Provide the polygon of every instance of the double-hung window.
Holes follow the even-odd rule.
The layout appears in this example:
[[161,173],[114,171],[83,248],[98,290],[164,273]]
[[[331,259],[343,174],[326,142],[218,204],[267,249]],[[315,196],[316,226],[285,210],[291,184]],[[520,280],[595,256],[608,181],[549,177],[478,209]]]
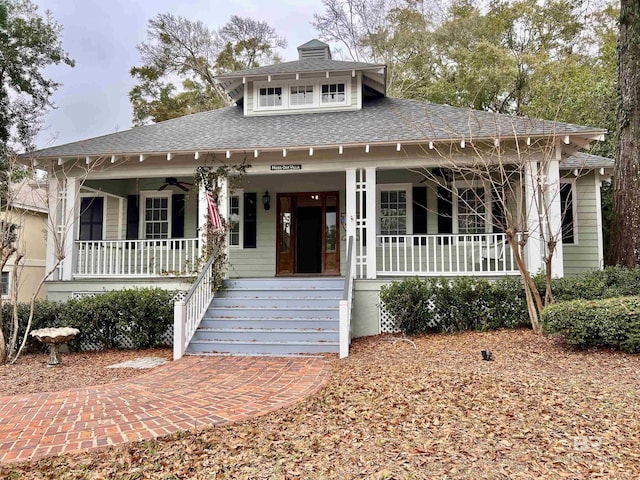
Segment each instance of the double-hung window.
[[482,234],[490,231],[490,227],[491,198],[482,182],[459,181],[454,183],[453,206],[453,229],[455,233],[472,235],[477,234]]
[[160,192],[150,192],[142,195],[143,201],[141,202],[142,214],[142,229],[143,237],[147,239],[164,239],[170,237],[171,201],[171,197],[170,193]]
[[387,235],[391,236],[412,234],[412,188],[411,184],[382,184],[378,186],[379,210],[379,231],[380,235]]

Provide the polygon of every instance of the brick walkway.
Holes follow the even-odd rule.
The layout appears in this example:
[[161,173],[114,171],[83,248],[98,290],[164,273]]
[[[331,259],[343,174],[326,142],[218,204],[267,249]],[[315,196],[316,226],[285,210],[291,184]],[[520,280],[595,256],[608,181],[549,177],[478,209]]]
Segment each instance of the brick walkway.
[[243,420],[291,405],[317,391],[329,377],[330,361],[324,358],[216,357],[188,356],[127,381],[60,392],[0,397],[0,464],[32,459],[152,438],[178,431]]

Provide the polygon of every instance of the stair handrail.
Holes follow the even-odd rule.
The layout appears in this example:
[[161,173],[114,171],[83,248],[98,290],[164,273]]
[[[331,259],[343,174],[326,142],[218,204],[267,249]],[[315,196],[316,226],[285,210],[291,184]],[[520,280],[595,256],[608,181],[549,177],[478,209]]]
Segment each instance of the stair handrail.
[[212,287],[212,281],[213,277],[212,268],[216,257],[212,256],[207,262],[183,299],[179,300],[174,303],[174,328],[173,351],[173,359],[178,360],[182,357],[202,318],[214,297],[215,293]]
[[347,259],[345,281],[342,300],[340,301],[339,320],[339,339],[340,337],[339,354],[340,358],[344,358],[348,356],[349,352],[349,347],[352,337],[352,328],[351,324],[355,270],[353,251],[354,243],[354,236],[348,236]]

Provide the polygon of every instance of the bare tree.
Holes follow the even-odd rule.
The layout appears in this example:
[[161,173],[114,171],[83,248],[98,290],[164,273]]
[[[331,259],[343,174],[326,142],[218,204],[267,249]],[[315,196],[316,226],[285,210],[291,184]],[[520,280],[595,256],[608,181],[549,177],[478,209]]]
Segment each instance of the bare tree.
[[[97,159],[88,164],[79,160],[68,162],[56,168],[51,164],[48,173],[48,178],[43,183],[43,198],[38,198],[47,209],[47,219],[44,225],[44,231],[53,241],[53,260],[39,279],[29,300],[29,312],[22,337],[19,339],[20,323],[17,308],[19,281],[26,254],[26,243],[24,238],[19,238],[20,227],[25,223],[27,212],[16,205],[15,199],[9,196],[2,209],[3,221],[0,225],[0,264],[4,269],[11,258],[11,272],[13,289],[11,299],[13,307],[10,319],[2,318],[2,303],[0,298],[0,364],[8,362],[15,363],[26,345],[33,321],[38,295],[45,283],[70,255],[72,246],[67,243],[68,233],[73,228],[79,205],[79,199],[72,205],[68,204],[66,195],[62,192],[54,193],[53,185],[64,185],[72,175],[78,180],[77,189],[81,186],[91,171],[104,165],[103,159]],[[23,169],[12,154],[8,174],[10,179],[12,171]],[[9,338],[5,338],[2,325],[5,320],[10,321]]]
[[[561,209],[557,208],[560,201],[560,185],[557,165],[551,165],[556,158],[554,139],[536,140],[516,136],[514,141],[502,143],[497,140],[464,141],[459,147],[454,145],[445,150],[435,145],[432,150],[424,149],[422,154],[432,157],[435,150],[440,167],[413,169],[428,180],[450,192],[470,215],[478,220],[481,230],[476,232],[467,228],[465,234],[484,233],[486,217],[490,217],[494,230],[503,233],[521,277],[525,292],[529,316],[533,330],[540,332],[539,318],[543,309],[553,301],[552,288],[553,260],[562,237]],[[539,242],[545,280],[545,295],[541,296],[534,281],[535,271],[531,271],[527,261],[527,248],[535,248],[535,242]],[[487,198],[491,199],[492,211],[487,212]],[[458,196],[461,185],[467,196]],[[582,175],[587,170],[579,170],[577,174]]]

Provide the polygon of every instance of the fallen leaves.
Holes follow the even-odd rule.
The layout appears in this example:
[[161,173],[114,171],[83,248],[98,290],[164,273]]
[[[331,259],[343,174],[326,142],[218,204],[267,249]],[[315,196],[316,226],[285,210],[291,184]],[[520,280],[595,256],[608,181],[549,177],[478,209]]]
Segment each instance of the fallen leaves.
[[148,371],[143,369],[122,368],[112,369],[106,368],[107,366],[145,356],[171,359],[172,352],[170,348],[143,350],[108,350],[96,352],[62,353],[62,365],[54,367],[47,367],[48,354],[41,353],[37,354],[33,353],[22,355],[14,365],[0,365],[0,384],[3,388],[0,392],[0,397],[21,394],[57,391],[109,383],[139,375]]
[[[635,479],[640,477],[640,357],[609,351],[576,352],[567,349],[558,341],[522,330],[430,336],[414,339],[414,343],[386,341],[384,337],[371,337],[354,341],[349,358],[336,362],[332,378],[324,389],[296,406],[242,423],[193,432],[182,432],[153,441],[135,443],[128,446],[0,468],[0,474],[20,478],[88,478],[333,479],[401,479],[462,478],[477,479],[590,478]],[[483,361],[479,351],[488,348],[494,353],[494,362]]]

